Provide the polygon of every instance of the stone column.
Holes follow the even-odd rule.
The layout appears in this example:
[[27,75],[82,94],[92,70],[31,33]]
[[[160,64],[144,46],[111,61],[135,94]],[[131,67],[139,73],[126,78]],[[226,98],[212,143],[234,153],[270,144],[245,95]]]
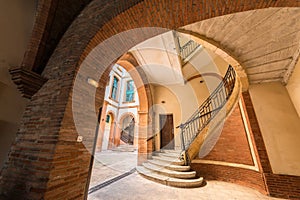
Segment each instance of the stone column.
[[102,145],[103,139],[105,128],[106,113],[108,102],[106,101],[105,100],[102,107],[102,111],[99,124],[98,136],[96,146],[96,152],[102,150]]
[[[147,112],[140,111],[138,112],[139,116],[138,131],[139,132],[138,139],[138,165],[139,165],[146,161],[148,157],[148,154],[152,152],[152,150],[149,150],[148,147],[148,143],[147,138],[148,140],[149,131],[151,127],[149,123],[149,113]],[[150,141],[151,142],[151,139]]]

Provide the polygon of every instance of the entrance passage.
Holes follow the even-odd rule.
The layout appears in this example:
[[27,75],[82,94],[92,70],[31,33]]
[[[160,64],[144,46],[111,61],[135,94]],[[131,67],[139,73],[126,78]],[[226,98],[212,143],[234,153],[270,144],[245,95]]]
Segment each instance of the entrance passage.
[[159,115],[160,129],[160,148],[163,149],[174,149],[174,133],[173,118],[173,114],[169,114],[165,115],[166,114],[161,114]]

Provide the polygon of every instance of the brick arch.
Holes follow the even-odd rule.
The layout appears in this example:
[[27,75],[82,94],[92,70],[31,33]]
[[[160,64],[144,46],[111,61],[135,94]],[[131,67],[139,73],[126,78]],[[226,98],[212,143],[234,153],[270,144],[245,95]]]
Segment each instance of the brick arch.
[[[120,117],[118,121],[118,126],[120,127],[120,131],[122,132],[123,129],[124,119],[128,117],[129,116],[133,119],[135,124],[134,124],[136,127],[137,118],[132,112],[125,112],[127,113],[123,113]],[[136,137],[136,128],[134,130],[134,137]],[[120,134],[121,137],[121,133]]]
[[137,110],[141,113],[146,112],[148,112],[148,109],[152,106],[153,102],[152,101],[152,97],[150,87],[148,84],[148,81],[144,72],[140,66],[139,68],[139,65],[137,61],[131,53],[125,53],[116,63],[123,67],[130,75],[137,89],[137,91],[139,99],[139,110]]
[[[227,0],[217,3],[213,0],[204,1],[200,0],[190,1],[185,0],[179,1],[169,1],[147,0],[143,1],[133,0],[124,1],[118,0],[103,5],[100,0],[95,0],[88,5],[72,24],[64,35],[49,61],[42,75],[49,79],[32,98],[25,111],[22,123],[15,142],[10,152],[9,159],[1,173],[0,188],[0,194],[13,199],[84,199],[87,189],[86,185],[88,178],[88,167],[90,163],[90,156],[87,150],[88,147],[76,142],[77,135],[72,114],[72,101],[71,94],[76,73],[80,65],[96,46],[112,36],[122,32],[142,27],[162,27],[170,29],[175,29],[194,22],[222,15],[249,10],[271,7],[296,7],[299,3],[295,0],[257,0],[231,1]],[[110,56],[125,52],[133,46],[149,38],[166,31],[162,29],[148,29],[131,32],[130,37],[119,37],[115,39],[115,43],[100,51],[95,60],[100,59],[105,60]],[[107,66],[100,66],[105,69],[111,63],[107,60]],[[147,121],[147,117],[141,119]],[[65,162],[73,164],[66,165]]]
[[119,124],[123,123],[123,121],[127,116],[131,116],[135,121],[136,123],[136,118],[134,114],[131,112],[125,112],[127,113],[123,113],[120,117],[118,121]]

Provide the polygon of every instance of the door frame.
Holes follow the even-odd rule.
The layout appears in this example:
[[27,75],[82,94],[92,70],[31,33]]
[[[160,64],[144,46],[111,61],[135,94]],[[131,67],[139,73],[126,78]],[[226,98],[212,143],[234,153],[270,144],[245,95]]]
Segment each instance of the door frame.
[[160,149],[162,149],[163,148],[162,143],[162,134],[163,134],[162,132],[163,128],[161,120],[161,116],[172,116],[172,133],[171,133],[173,138],[172,139],[171,141],[173,141],[173,148],[170,149],[175,149],[174,133],[174,114],[172,113],[167,113],[165,114],[159,114],[159,121],[160,137]]

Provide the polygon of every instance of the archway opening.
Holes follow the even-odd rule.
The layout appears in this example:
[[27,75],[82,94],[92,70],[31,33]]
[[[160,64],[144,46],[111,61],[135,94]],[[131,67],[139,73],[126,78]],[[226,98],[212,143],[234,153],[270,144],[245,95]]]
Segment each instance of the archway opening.
[[[102,152],[104,150],[109,150],[107,149],[111,148],[112,142],[112,137],[114,128],[115,130],[114,121],[114,117],[113,113],[110,112],[106,114],[105,123],[104,128],[105,126],[103,134],[100,136],[98,134],[98,137],[101,137],[102,136],[101,148]],[[101,127],[101,122],[100,125]]]
[[134,117],[128,114],[126,116],[121,123],[122,123],[121,139],[121,141],[125,144],[132,145],[134,144],[135,132],[134,134],[135,126],[135,121]]
[[99,122],[99,126],[95,152],[91,177],[89,186],[89,190],[92,191],[104,184],[111,183],[114,178],[122,176],[135,168],[137,164],[138,155],[137,151],[138,147],[138,136],[139,128],[134,125],[139,123],[139,113],[140,107],[138,90],[129,72],[122,66],[116,63],[112,67],[106,83],[101,116]]
[[[65,195],[69,198],[75,198],[83,194],[65,194],[65,188],[72,188],[72,191],[84,191],[83,187],[74,184],[74,180],[69,178],[69,174],[59,174],[59,176],[52,176],[52,174],[58,174],[62,162],[55,162],[64,154],[73,154],[77,155],[78,151],[82,152],[85,150],[83,146],[76,143],[76,131],[72,123],[68,122],[70,108],[69,103],[67,108],[63,107],[67,104],[69,90],[72,86],[72,73],[79,62],[81,54],[87,55],[86,49],[90,52],[95,43],[87,47],[87,44],[95,34],[95,32],[99,30],[99,33],[91,43],[95,42],[98,43],[115,34],[124,30],[128,30],[134,27],[149,27],[160,26],[176,28],[187,24],[193,22],[216,16],[258,8],[271,7],[297,6],[297,1],[273,1],[268,3],[248,1],[229,6],[224,2],[219,5],[227,9],[212,12],[214,4],[210,2],[195,1],[193,4],[183,4],[179,1],[166,3],[158,2],[150,6],[149,2],[143,1],[136,5],[126,4],[126,6],[120,5],[121,9],[116,12],[110,12],[111,6],[99,6],[99,10],[95,9],[103,1],[95,1],[89,6],[88,6],[66,33],[57,49],[54,53],[44,73],[50,79],[31,101],[27,114],[24,118],[22,127],[25,133],[37,133],[31,137],[38,138],[46,132],[48,133],[53,132],[57,135],[49,139],[55,145],[48,147],[50,161],[46,163],[51,169],[37,181],[30,176],[22,185],[32,185],[33,180],[40,184],[34,184],[30,190],[23,192],[28,197],[37,191],[41,191],[40,198],[44,196],[52,197],[56,197],[60,195]],[[27,168],[37,169],[40,165],[34,166],[33,161],[27,162],[22,162],[22,165],[13,161],[17,156],[16,152],[20,151],[21,154],[26,154],[33,155],[32,160],[36,161],[35,151],[27,150],[22,150],[24,141],[26,142],[28,146],[36,145],[36,140],[27,141],[23,140],[22,136],[18,136],[18,141],[10,157],[9,170],[4,169],[4,177],[2,182],[7,182],[4,189],[6,193],[15,192],[14,189],[25,187],[16,187],[18,176],[28,176]],[[76,168],[73,165],[67,166],[65,170],[78,177],[77,181],[82,183],[86,182],[86,167],[89,163],[89,159],[90,155],[86,153],[86,157],[82,158],[75,157],[67,161],[75,164]],[[134,38],[133,37],[121,44],[126,48],[146,36],[140,35]],[[26,122],[38,118],[42,118],[45,124],[49,124],[49,126],[37,126]],[[104,14],[110,17],[90,18],[90,12],[100,16]],[[68,91],[64,93],[59,92],[63,86]],[[55,112],[40,112],[56,108]],[[162,22],[162,16],[170,16],[167,19]],[[81,164],[83,159],[85,161],[78,171],[79,164]],[[61,188],[61,182],[65,182],[64,188]],[[45,100],[52,103],[54,104],[45,104]],[[126,18],[120,24],[120,19]],[[169,15],[169,13],[178,13],[173,15]],[[70,152],[64,151],[70,148]],[[129,21],[126,16],[130,16]],[[97,30],[97,26],[102,28]],[[241,36],[239,33],[235,36]],[[11,180],[7,179],[12,176]],[[181,10],[185,12],[177,12]],[[94,24],[89,26],[86,24]],[[93,18],[93,23],[90,23]]]
[[[132,111],[120,112],[120,103],[135,100],[131,91],[131,81],[127,80],[125,86],[121,84],[123,79],[120,75],[110,74],[104,99],[109,99],[102,104],[106,114],[109,110],[115,114],[115,126],[110,135],[110,150],[118,149],[121,145],[134,146],[137,144],[139,149],[146,148],[145,145],[141,148],[140,141],[147,145],[146,158],[151,159],[154,154],[166,150],[181,151],[181,147],[180,130],[178,126],[188,120],[194,112],[210,95],[222,81],[229,67],[228,63],[216,55],[212,56],[213,52],[201,45],[182,35],[183,39],[179,39],[177,33],[170,31],[141,43],[129,50],[129,55],[136,59],[136,67],[140,70],[144,72],[142,86],[148,85],[151,96],[147,96],[147,100],[153,101],[151,105],[140,99],[140,103],[144,105],[150,105],[142,110],[140,105],[136,117]],[[120,71],[121,66],[126,66],[129,62],[124,55],[122,60],[117,61],[117,64],[112,67],[114,72]],[[146,134],[142,136],[139,135],[141,128],[140,124],[142,116],[146,116],[142,129],[147,130]],[[184,51],[185,57],[180,54],[187,45],[190,50],[189,52]],[[90,185],[90,190],[93,191],[93,185]],[[138,142],[134,142],[138,134]],[[117,168],[112,169],[117,171],[122,168]],[[101,160],[106,160],[102,156]],[[123,97],[123,101],[119,99]]]

